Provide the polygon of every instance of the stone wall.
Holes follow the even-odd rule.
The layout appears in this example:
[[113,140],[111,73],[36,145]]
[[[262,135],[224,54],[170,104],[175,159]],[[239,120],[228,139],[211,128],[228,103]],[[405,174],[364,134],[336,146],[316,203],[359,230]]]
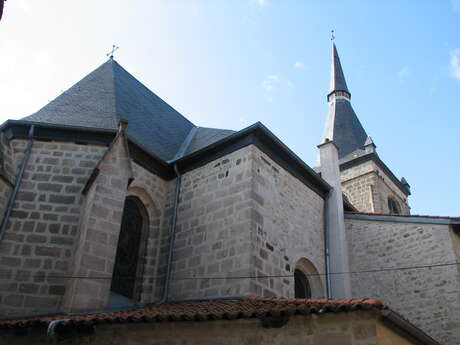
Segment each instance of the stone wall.
[[[4,217],[4,216],[9,200],[13,187],[10,183],[0,176],[0,217]],[[3,218],[0,218],[0,224],[1,222]]]
[[[249,294],[249,279],[235,279],[240,276],[250,276],[251,244],[251,231],[253,215],[252,180],[253,176],[252,165],[252,147],[245,147],[183,175],[177,222],[177,232],[174,247],[170,298],[186,298],[208,296],[233,296]],[[224,277],[232,277],[227,279],[220,279]]]
[[312,289],[313,297],[324,297],[324,277],[316,274],[325,272],[324,261],[324,201],[321,197],[276,163],[268,156],[254,146],[252,150],[253,174],[251,195],[254,209],[253,214],[254,227],[252,229],[252,275],[259,276],[279,276],[268,278],[260,278],[251,282],[251,292],[259,296],[277,296],[294,297],[294,280],[292,276],[299,261],[307,260],[316,268],[303,273],[312,275],[308,277]]
[[388,204],[388,197],[392,197],[397,201],[401,208],[402,214],[410,214],[410,209],[408,205],[407,198],[404,194],[384,172],[372,161],[368,161],[363,163],[341,171],[341,179],[343,192],[349,200],[360,212],[381,213],[389,213]]
[[[64,278],[54,278],[64,276],[72,259],[72,250],[78,226],[81,198],[81,191],[90,174],[106,147],[91,145],[80,145],[72,143],[46,142],[34,141],[32,150],[5,234],[4,239],[0,244],[0,274],[2,278],[0,286],[0,315],[19,314],[30,314],[36,312],[56,311],[65,292]],[[26,140],[13,140],[9,144],[14,152],[10,165],[15,166],[21,161]]]
[[[361,298],[365,297],[381,299],[387,304],[417,326],[443,343],[452,345],[460,343],[460,279],[458,265],[447,265],[438,267],[411,269],[393,270],[352,274],[352,296]],[[458,238],[447,225],[346,219],[347,234],[349,243],[350,267],[352,272],[383,269],[431,265],[459,262],[458,257],[455,252],[453,238]]]
[[133,178],[133,174],[124,132],[120,131],[96,167],[95,172],[98,172],[89,188],[80,212],[80,224],[73,252],[72,264],[67,271],[67,275],[71,277],[80,277],[76,279],[68,279],[65,286],[66,290],[64,305],[64,311],[75,312],[105,309],[108,304],[113,270],[119,238],[124,203],[126,198],[129,181]]
[[[254,146],[248,146],[183,175],[174,252],[171,298],[185,298],[205,296],[233,296],[249,294],[263,296],[294,296],[293,275],[297,262],[302,259],[310,261],[318,272],[324,272],[323,199],[316,194]],[[324,296],[322,279],[317,274],[310,279],[316,280],[316,297]]]
[[[271,328],[262,327],[262,323],[260,319],[225,320],[194,322],[173,322],[96,325],[94,335],[79,335],[75,332],[72,338],[63,338],[59,341],[59,345],[110,345],[115,344],[138,345],[144,344],[155,345],[262,345],[284,345],[288,344],[299,345],[400,345],[420,344],[404,338],[393,330],[388,328],[378,321],[375,313],[358,311],[351,313],[345,313],[299,316],[291,316],[286,324],[281,327]],[[30,330],[27,335],[15,335],[4,331],[0,340],[0,345],[21,345],[28,344],[45,345],[49,344],[44,330]]]
[[24,147],[25,141],[20,140],[16,140],[8,141],[4,132],[0,132],[0,143],[1,165],[1,169],[8,180],[12,183],[14,183],[17,171],[17,167],[19,163],[19,159],[22,158],[22,154]]
[[169,246],[169,231],[173,193],[172,192],[176,181],[165,181],[137,164],[133,163],[134,180],[128,189],[127,196],[136,196],[141,200],[148,212],[148,233],[146,237],[146,248],[142,260],[143,266],[140,273],[142,277],[140,289],[140,302],[153,302],[161,299],[165,282],[165,267],[167,260],[167,254]]

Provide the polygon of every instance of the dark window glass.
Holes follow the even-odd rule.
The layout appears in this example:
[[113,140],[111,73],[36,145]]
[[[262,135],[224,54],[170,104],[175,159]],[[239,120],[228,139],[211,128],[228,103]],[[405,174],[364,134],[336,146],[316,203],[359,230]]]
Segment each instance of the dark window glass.
[[400,214],[400,209],[398,204],[394,199],[390,198],[388,200],[388,204],[389,212],[392,214]]
[[294,273],[295,283],[295,298],[311,298],[311,291],[309,283],[307,278],[303,272],[299,270],[296,269]]
[[134,298],[134,289],[136,281],[136,275],[139,258],[139,253],[143,223],[143,217],[135,198],[128,197],[125,202],[120,233],[118,243],[112,279],[111,290],[128,298]]

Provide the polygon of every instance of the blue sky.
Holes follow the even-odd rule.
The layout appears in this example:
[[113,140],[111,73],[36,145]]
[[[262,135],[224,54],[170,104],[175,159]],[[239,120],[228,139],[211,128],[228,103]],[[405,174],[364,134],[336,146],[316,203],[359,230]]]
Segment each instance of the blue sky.
[[460,128],[460,0],[436,0],[378,1],[184,0],[157,1],[147,0],[85,0],[73,1],[51,0],[15,0],[5,2],[5,11],[0,28],[0,120],[15,119],[31,114],[105,61],[112,43],[120,47],[115,56],[117,61],[153,91],[199,126],[240,129],[260,120],[268,127],[309,165],[314,167],[327,113],[326,96],[329,78],[330,58],[330,30],[335,29],[336,41],[355,110],[367,132],[375,141],[379,155],[398,177],[405,176],[411,185],[413,194],[410,198],[412,213],[460,216],[460,149],[458,132]]

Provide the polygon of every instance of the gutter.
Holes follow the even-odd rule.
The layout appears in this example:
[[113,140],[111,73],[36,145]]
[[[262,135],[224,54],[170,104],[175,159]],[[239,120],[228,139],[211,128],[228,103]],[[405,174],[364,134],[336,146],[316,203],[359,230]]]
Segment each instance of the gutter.
[[389,309],[384,309],[380,311],[380,315],[383,323],[387,326],[394,328],[402,333],[407,337],[414,339],[419,343],[425,345],[442,345],[421,330],[404,319],[399,315],[393,311]]
[[163,296],[159,303],[164,303],[168,301],[170,287],[172,264],[175,238],[176,234],[176,229],[177,215],[179,199],[180,194],[181,182],[182,177],[178,169],[177,164],[174,164],[174,170],[176,174],[176,182],[174,203],[171,221],[170,236],[171,236],[170,240],[168,258],[166,276],[165,288]]
[[0,241],[3,239],[6,229],[13,207],[18,192],[20,187],[26,166],[29,160],[30,154],[32,150],[35,125],[31,125],[28,134],[29,141],[28,141],[24,152],[24,156],[22,160],[21,165],[15,180],[15,184],[7,205],[0,227]]
[[437,217],[422,216],[400,215],[395,215],[369,214],[365,214],[345,212],[345,219],[349,219],[371,221],[393,222],[402,223],[416,223],[423,224],[446,225],[456,225],[460,224],[460,219],[445,218]]
[[323,219],[324,227],[324,246],[325,264],[325,268],[326,290],[326,298],[331,298],[331,290],[330,267],[330,263],[329,240],[329,225],[327,213],[328,213],[328,202],[331,194],[330,190],[325,196],[324,203],[324,212],[323,216],[324,220]]

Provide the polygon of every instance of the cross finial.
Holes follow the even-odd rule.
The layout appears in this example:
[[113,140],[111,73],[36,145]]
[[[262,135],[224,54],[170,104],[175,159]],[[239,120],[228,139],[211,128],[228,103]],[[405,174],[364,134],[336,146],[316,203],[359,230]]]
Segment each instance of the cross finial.
[[334,32],[334,30],[331,30],[331,41],[334,41],[335,37]]
[[109,58],[113,60],[113,59],[114,55],[113,57],[115,51],[118,49],[119,49],[119,47],[115,45],[114,46],[113,44],[112,49],[109,53],[106,54]]

